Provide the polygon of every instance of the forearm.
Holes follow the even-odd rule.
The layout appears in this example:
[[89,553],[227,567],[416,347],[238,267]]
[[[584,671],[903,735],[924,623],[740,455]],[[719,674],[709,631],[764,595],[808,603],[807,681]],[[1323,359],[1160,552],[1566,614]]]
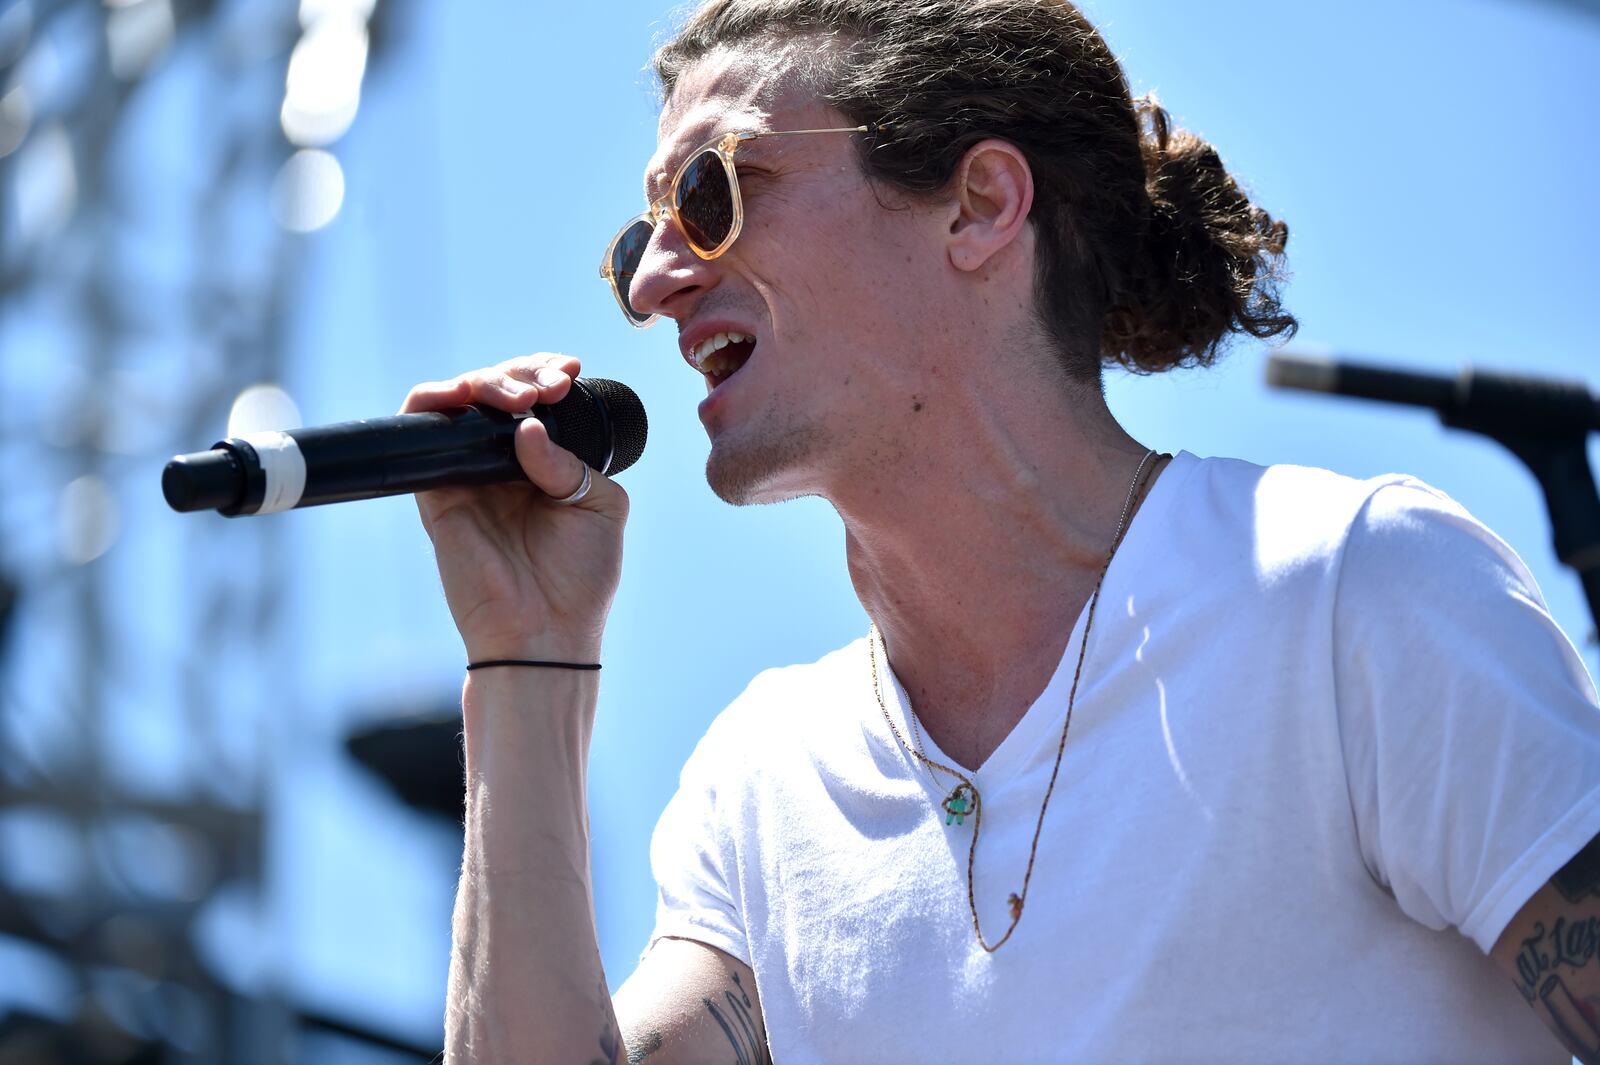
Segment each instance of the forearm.
[[595,937],[585,797],[586,763],[598,683],[595,672],[510,667],[474,671],[463,690],[463,713],[466,755],[466,843],[455,913],[446,1020],[447,1060],[460,1063],[619,1061],[620,1042]]
[[1524,998],[1574,1057],[1587,1065],[1600,1065],[1600,837],[1596,837],[1529,899],[1504,929],[1490,954],[1515,981]]

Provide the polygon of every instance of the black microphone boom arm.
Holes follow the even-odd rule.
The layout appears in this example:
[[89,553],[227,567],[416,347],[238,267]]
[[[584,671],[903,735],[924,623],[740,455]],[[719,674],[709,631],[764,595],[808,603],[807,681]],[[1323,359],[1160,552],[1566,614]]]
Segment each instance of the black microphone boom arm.
[[1279,351],[1270,357],[1266,373],[1269,385],[1421,406],[1435,410],[1445,425],[1485,435],[1504,446],[1525,464],[1541,486],[1551,523],[1557,559],[1578,573],[1594,622],[1600,627],[1600,500],[1587,452],[1589,434],[1600,430],[1600,400],[1581,382],[1464,369],[1455,377],[1396,370],[1365,363]]

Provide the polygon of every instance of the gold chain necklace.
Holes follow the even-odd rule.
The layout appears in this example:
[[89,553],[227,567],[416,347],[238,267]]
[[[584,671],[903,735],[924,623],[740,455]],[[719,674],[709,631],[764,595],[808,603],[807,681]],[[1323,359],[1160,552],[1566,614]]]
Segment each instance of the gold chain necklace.
[[[992,945],[983,937],[975,899],[975,854],[981,828],[981,795],[971,779],[955,768],[930,759],[903,737],[886,708],[877,661],[877,646],[883,640],[874,622],[869,629],[869,652],[874,692],[888,728],[902,748],[928,768],[931,780],[934,769],[954,777],[957,782],[940,806],[946,811],[946,823],[964,824],[965,817],[971,816],[974,822],[967,863],[967,893],[973,929],[981,948],[992,954],[1008,941],[1019,922],[1025,906],[1043,821],[1060,769],[1094,615],[1104,577],[1126,531],[1129,517],[1143,490],[1155,468],[1150,460],[1168,457],[1149,450],[1135,471],[1114,536],[1087,604],[1085,624],[1053,769],[1040,807],[1021,889],[1008,897],[1010,922],[1004,934]],[[912,728],[916,728],[915,710],[907,706]]]

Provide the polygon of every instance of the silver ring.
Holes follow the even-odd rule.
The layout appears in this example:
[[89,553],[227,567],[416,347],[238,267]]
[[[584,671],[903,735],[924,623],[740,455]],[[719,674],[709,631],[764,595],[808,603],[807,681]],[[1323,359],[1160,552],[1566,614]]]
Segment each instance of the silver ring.
[[564,497],[550,500],[553,504],[565,506],[578,503],[586,496],[592,485],[591,470],[587,463],[583,463],[583,476],[580,484],[575,491]]

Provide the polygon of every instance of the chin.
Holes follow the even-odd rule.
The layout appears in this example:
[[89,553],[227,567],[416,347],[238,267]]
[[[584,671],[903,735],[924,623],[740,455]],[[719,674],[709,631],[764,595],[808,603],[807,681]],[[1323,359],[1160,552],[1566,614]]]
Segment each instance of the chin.
[[738,506],[778,502],[818,494],[816,487],[808,483],[803,471],[814,468],[815,441],[807,438],[818,434],[802,434],[740,442],[721,438],[713,442],[706,464],[706,479],[714,494],[727,503]]

